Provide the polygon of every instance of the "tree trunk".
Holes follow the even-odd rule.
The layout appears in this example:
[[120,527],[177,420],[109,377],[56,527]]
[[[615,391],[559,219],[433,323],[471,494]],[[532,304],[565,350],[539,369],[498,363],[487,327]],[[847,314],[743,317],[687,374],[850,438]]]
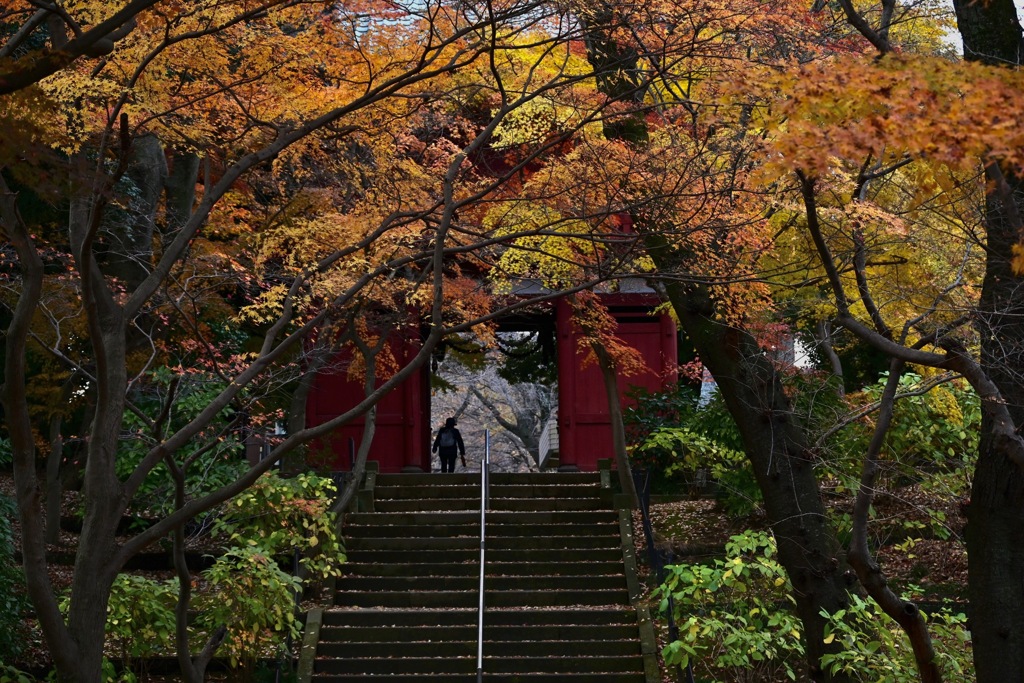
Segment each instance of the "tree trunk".
[[167,167],[162,144],[155,135],[145,135],[136,138],[132,143],[130,163],[126,174],[136,186],[136,195],[129,200],[125,211],[114,214],[112,221],[117,223],[109,233],[117,240],[109,255],[108,273],[125,281],[131,290],[149,274],[153,248],[153,242],[156,214],[167,176]]
[[195,187],[198,177],[200,165],[200,157],[192,152],[177,152],[172,155],[169,172],[165,180],[166,229],[165,239],[170,239],[191,216],[195,200]]
[[632,474],[626,447],[625,432],[623,417],[619,396],[618,376],[612,359],[605,348],[597,344],[592,344],[591,348],[594,352],[601,370],[607,395],[609,420],[611,424],[614,455],[621,488],[624,494],[628,496],[633,510],[639,508],[639,500]]
[[[102,210],[79,196],[72,200],[70,227],[70,245],[81,280],[82,301],[89,327],[89,338],[96,364],[95,377],[96,407],[89,434],[82,495],[85,513],[76,556],[66,628],[77,647],[77,660],[72,662],[57,660],[58,681],[62,682],[95,683],[100,681],[107,608],[111,586],[120,568],[114,558],[118,557],[117,528],[127,503],[122,497],[122,487],[114,471],[125,408],[128,382],[127,359],[127,326],[122,308],[113,299],[93,250],[95,212]],[[84,159],[77,162],[85,167]]]
[[820,612],[834,613],[848,605],[847,592],[856,581],[848,568],[833,530],[829,524],[814,470],[814,454],[810,451],[775,367],[748,333],[715,320],[713,304],[704,289],[671,284],[667,288],[670,301],[705,367],[710,371],[727,406],[736,421],[757,482],[764,499],[765,511],[778,547],[778,556],[793,585],[796,611],[804,626],[810,679],[816,681],[843,681],[846,677],[829,675],[819,667],[821,655],[841,649],[839,640],[824,644],[825,619]]
[[50,444],[50,451],[47,457],[45,475],[46,525],[45,538],[46,544],[57,544],[59,540],[59,534],[61,526],[61,504],[62,493],[61,466],[63,451],[63,439],[61,431],[63,422],[62,417],[59,413],[51,417],[49,438]]
[[[1024,582],[1021,577],[1024,566],[1024,472],[1008,457],[1006,440],[993,432],[991,418],[983,412],[978,458],[967,515],[966,544],[968,548],[972,643],[978,683],[1024,679]],[[1024,366],[1024,278],[1014,275],[1009,260],[1011,248],[1019,238],[1017,227],[997,194],[993,193],[986,199],[987,249],[986,275],[983,281],[978,320],[982,348],[981,365],[998,387],[1015,425],[1024,424],[1024,383],[1018,374]],[[1021,179],[1009,177],[1015,207],[1024,207]]]
[[[1024,472],[1007,457],[1005,440],[993,434],[991,418],[983,414],[978,458],[967,516],[966,544],[968,549],[972,644],[978,683],[1024,680],[1024,583],[1021,572],[1024,565]],[[1024,279],[1014,273],[1009,260],[1012,248],[1020,240],[1021,212],[1024,208],[1024,180],[1007,170],[992,166],[987,171],[990,189],[986,199],[987,257],[978,317],[982,366],[998,387],[1015,424],[1024,424],[1024,383],[1018,374],[1024,366]],[[1024,41],[1013,0],[975,1],[953,0],[966,58],[997,65],[1018,66],[1024,61]]]
[[[296,386],[290,397],[285,429],[288,434],[294,434],[306,428],[307,405],[316,377],[327,361],[324,353],[314,353],[308,356],[308,365],[304,368]],[[287,476],[293,476],[307,469],[307,448],[299,447],[290,452],[281,459],[281,470]]]
[[103,339],[107,346],[105,357],[113,362],[105,366],[98,384],[98,397],[96,413],[91,429],[83,493],[84,519],[74,566],[74,576],[67,622],[71,636],[78,646],[79,658],[71,672],[65,667],[58,667],[58,678],[60,682],[98,681],[100,677],[108,600],[111,587],[119,569],[111,560],[117,556],[116,532],[124,507],[120,494],[120,486],[113,472],[124,407],[124,398],[127,381],[123,352],[125,340],[108,338]]
[[39,487],[35,466],[36,451],[26,391],[27,381],[26,347],[34,314],[41,298],[44,268],[29,231],[17,209],[16,197],[0,176],[0,218],[7,238],[17,251],[21,267],[22,289],[8,328],[5,341],[4,382],[0,386],[5,418],[12,446],[15,489],[22,535],[22,550],[27,592],[33,604],[48,647],[56,665],[70,672],[78,662],[79,647],[66,627],[57,605],[47,569]]
[[[821,655],[841,649],[841,642],[824,643],[825,612],[834,613],[847,606],[847,591],[856,580],[842,555],[833,529],[828,523],[805,433],[796,419],[777,370],[749,333],[719,321],[709,290],[701,285],[683,286],[680,282],[666,281],[665,289],[679,320],[705,367],[711,372],[738,427],[765,503],[766,513],[778,546],[779,559],[793,583],[796,611],[804,626],[809,675],[813,681],[846,681],[849,677],[829,674],[820,668]],[[587,54],[602,93],[617,101],[643,101],[643,90],[634,77],[638,57],[634,51],[609,38],[611,11],[605,6],[582,18],[589,23]],[[674,273],[681,267],[677,251],[654,226],[634,217],[636,228],[659,273]],[[628,113],[604,124],[605,136],[634,145],[644,145],[648,139],[642,115]]]

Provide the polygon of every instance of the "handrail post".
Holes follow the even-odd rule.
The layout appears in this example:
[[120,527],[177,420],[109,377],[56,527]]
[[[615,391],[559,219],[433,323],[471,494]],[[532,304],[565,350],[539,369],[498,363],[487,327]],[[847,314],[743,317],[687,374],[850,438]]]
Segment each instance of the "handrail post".
[[489,494],[490,440],[489,430],[485,430],[484,456],[481,463],[480,545],[479,593],[478,610],[477,677],[477,683],[483,682],[484,603],[485,561],[486,537],[486,511],[489,506]]

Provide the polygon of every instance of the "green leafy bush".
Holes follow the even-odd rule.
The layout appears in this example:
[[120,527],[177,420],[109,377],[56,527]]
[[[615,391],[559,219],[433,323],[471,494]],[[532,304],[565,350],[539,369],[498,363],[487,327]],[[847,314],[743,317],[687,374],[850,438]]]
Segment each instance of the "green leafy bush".
[[175,653],[175,610],[178,594],[178,582],[177,578],[160,581],[137,575],[121,574],[114,580],[108,605],[106,632],[108,645],[119,654],[124,665],[134,659]]
[[35,683],[35,678],[28,674],[12,666],[0,663],[0,683]]
[[749,514],[760,504],[761,494],[745,455],[740,434],[735,422],[718,393],[701,406],[697,392],[683,385],[667,392],[651,393],[636,389],[630,396],[636,404],[625,411],[632,462],[657,474],[655,481],[659,488],[676,489],[697,484],[702,479],[712,484],[724,509],[732,515],[741,516]]
[[[731,538],[726,547],[726,557],[707,564],[682,564],[668,567],[667,580],[654,592],[663,614],[667,612],[671,595],[673,616],[679,628],[679,638],[663,649],[664,662],[672,667],[692,664],[700,679],[727,682],[777,680],[781,675],[796,681],[804,653],[801,622],[792,611],[792,589],[785,571],[775,558],[775,541],[766,533],[749,531]],[[824,642],[842,641],[842,650],[824,656],[821,663],[833,674],[840,674],[865,683],[911,683],[919,680],[910,644],[902,629],[871,600],[850,594],[848,607],[831,615],[822,613],[827,620]],[[965,615],[941,609],[930,616],[929,627],[944,680],[960,680],[973,678],[973,662]]]
[[229,502],[223,515],[216,520],[212,530],[214,534],[222,536],[231,544],[258,548],[271,557],[298,552],[302,555],[301,562],[312,575],[322,578],[341,575],[340,566],[345,559],[342,542],[336,531],[336,517],[328,511],[337,489],[331,479],[307,473],[291,478],[284,478],[271,472],[264,475],[251,487]]
[[[198,580],[192,605],[195,614],[189,627],[193,644],[199,646],[220,627],[227,627],[225,638],[217,655],[229,658],[232,666],[252,669],[256,661],[282,646],[287,638],[299,635],[299,623],[295,616],[296,598],[302,588],[300,580],[281,568],[275,558],[298,551],[314,579],[338,575],[345,556],[329,510],[336,489],[330,479],[305,473],[289,480],[270,472],[259,479],[252,487],[224,505],[211,533],[220,536],[229,547]],[[116,579],[111,592],[106,628],[108,651],[118,654],[125,664],[143,657],[175,654],[176,608],[179,584],[177,578],[159,581],[144,577],[122,574]]]
[[[933,387],[920,395],[913,395],[922,390],[924,379],[915,373],[906,373],[900,377],[899,393],[906,395],[897,400],[882,454],[887,475],[898,482],[920,481],[922,471],[934,475],[953,475],[942,477],[942,484],[964,496],[969,488],[968,474],[977,451],[981,414],[979,397],[965,382],[955,381]],[[854,423],[837,434],[831,445],[833,450],[848,453],[857,461],[862,456],[872,435],[874,419]],[[880,400],[889,373],[883,373],[881,380],[850,398],[855,408]]]
[[24,574],[22,568],[14,562],[13,531],[11,521],[16,516],[16,508],[12,500],[6,496],[0,494],[0,661],[11,661],[22,652],[26,635],[22,616],[28,606],[24,586]]
[[775,680],[780,674],[796,681],[798,666],[804,655],[801,621],[790,610],[792,589],[785,571],[775,558],[775,541],[769,534],[759,531],[748,531],[730,538],[726,546],[726,557],[707,564],[685,564],[669,566],[666,580],[655,592],[662,613],[668,613],[671,595],[673,617],[679,629],[680,639],[670,643],[662,650],[666,665],[684,667],[691,663],[700,676],[708,680],[755,681]]
[[300,631],[299,623],[295,616],[295,598],[302,585],[299,579],[285,572],[258,545],[230,549],[202,574],[212,589],[197,597],[196,605],[200,612],[200,623],[208,634],[223,624],[229,628],[219,653],[229,657],[232,666],[250,667],[269,650],[280,646],[287,636],[297,637]]
[[[822,613],[829,621],[825,631],[826,644],[839,639],[844,646],[838,653],[822,656],[822,666],[832,674],[844,674],[852,680],[867,683],[916,683],[919,678],[910,643],[902,629],[872,600],[850,595],[850,607],[834,614]],[[974,671],[969,634],[966,628],[966,615],[941,609],[929,618],[929,628],[936,654],[936,661],[945,680],[972,680]]]
[[[248,666],[283,642],[286,636],[298,635],[298,622],[294,615],[295,597],[301,586],[300,581],[283,570],[257,544],[228,550],[202,575],[201,589],[194,600],[195,618],[189,626],[194,646],[202,642],[221,626],[227,626],[226,637],[218,653],[229,658],[233,666]],[[156,656],[173,656],[176,651],[176,607],[179,587],[177,578],[160,581],[141,576],[120,574],[114,582],[108,607],[106,630],[108,648],[119,655],[125,667],[133,660]],[[61,607],[67,610],[66,599]]]

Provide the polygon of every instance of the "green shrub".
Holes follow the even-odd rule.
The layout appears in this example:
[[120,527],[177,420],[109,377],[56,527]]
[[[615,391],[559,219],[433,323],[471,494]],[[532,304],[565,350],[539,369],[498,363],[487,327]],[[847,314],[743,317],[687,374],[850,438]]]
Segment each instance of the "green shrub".
[[[726,557],[711,563],[669,566],[666,581],[654,592],[663,614],[667,612],[671,595],[673,616],[679,628],[679,639],[663,648],[665,663],[671,666],[686,666],[689,662],[702,679],[718,681],[766,681],[785,676],[795,681],[804,655],[801,623],[792,610],[792,588],[784,569],[775,558],[775,542],[768,533],[749,531],[731,538],[726,547]],[[850,594],[848,607],[831,615],[822,613],[827,620],[825,643],[842,642],[843,650],[823,656],[821,665],[830,671],[864,683],[911,683],[919,680],[909,641],[897,623],[884,614],[874,601]],[[937,660],[945,680],[972,679],[973,663],[965,615],[941,609],[930,616],[929,625]]]
[[212,532],[223,537],[232,545],[256,546],[271,557],[299,552],[302,556],[301,562],[312,575],[322,578],[341,575],[340,567],[345,559],[342,543],[336,529],[336,516],[328,511],[337,489],[331,479],[307,473],[286,479],[273,472],[269,472],[227,504],[224,514],[215,521]]
[[[909,640],[901,628],[872,600],[850,595],[850,607],[834,614],[822,613],[829,621],[825,633],[826,644],[840,639],[844,648],[837,653],[822,656],[822,666],[832,674],[844,674],[853,680],[868,683],[915,683],[920,680]],[[974,668],[965,614],[941,610],[929,617],[929,629],[936,655],[936,660],[944,680],[973,680]]]
[[[204,641],[222,625],[228,627],[219,654],[230,659],[232,666],[247,666],[283,643],[285,637],[298,635],[298,622],[294,616],[295,597],[301,586],[300,581],[283,570],[257,545],[229,549],[202,575],[203,581],[193,603],[196,614],[190,630],[194,647]],[[173,656],[176,651],[176,607],[178,596],[178,578],[159,581],[135,575],[120,574],[114,582],[108,607],[106,633],[109,651],[116,652],[126,667],[134,660],[156,656]],[[61,606],[67,610],[67,599]]]
[[0,494],[0,661],[11,661],[23,651],[26,631],[22,617],[28,606],[24,585],[24,574],[22,568],[14,562],[13,530],[11,520],[16,516],[16,507],[10,498]]
[[731,537],[726,546],[726,557],[707,564],[685,564],[669,566],[665,582],[655,591],[662,613],[667,613],[671,595],[673,617],[679,629],[680,639],[670,643],[662,650],[666,665],[681,667],[691,664],[700,675],[711,680],[756,681],[773,680],[782,674],[796,681],[797,669],[804,655],[801,621],[790,611],[792,589],[785,571],[775,558],[775,541],[769,534],[756,530]]
[[[965,382],[955,381],[933,387],[921,395],[906,395],[896,401],[892,423],[887,434],[881,455],[887,475],[898,482],[922,480],[921,472],[928,472],[927,481],[940,474],[940,485],[949,488],[952,495],[966,495],[970,484],[967,473],[973,470],[972,464],[977,451],[980,428],[980,402],[976,393]],[[830,445],[835,452],[846,454],[859,465],[874,430],[874,419],[853,423],[837,434]],[[849,397],[854,408],[879,401],[889,374],[884,372],[882,378],[862,392]],[[905,372],[900,379],[899,393],[910,394],[920,391],[924,380],[920,375]]]
[[12,666],[0,663],[0,683],[35,683],[36,679],[30,675]]
[[120,574],[113,584],[108,605],[106,632],[108,645],[120,655],[123,663],[127,665],[130,660],[158,655],[171,655],[176,651],[175,642],[176,619],[175,610],[178,594],[178,582],[177,578],[159,581],[136,575]]
[[295,616],[295,598],[301,587],[299,579],[285,572],[256,545],[228,550],[203,575],[211,589],[197,597],[196,605],[200,612],[200,623],[208,634],[222,625],[227,626],[227,634],[219,652],[229,658],[233,667],[243,666],[249,668],[269,650],[280,646],[287,636],[296,637],[300,631],[299,623]]
[[[306,473],[287,480],[272,472],[260,478],[252,487],[224,505],[212,531],[231,545],[197,581],[193,604],[195,616],[190,626],[193,645],[200,645],[221,626],[227,627],[225,638],[217,655],[227,657],[233,666],[251,669],[256,661],[282,646],[286,638],[299,635],[299,623],[295,616],[296,598],[302,588],[300,580],[282,569],[274,559],[296,551],[308,556],[302,558],[314,579],[338,575],[345,557],[329,509],[335,489],[331,480]],[[161,581],[123,573],[116,579],[111,592],[106,629],[108,648],[128,664],[132,659],[175,654],[176,608],[178,593],[178,578]],[[61,606],[66,610],[69,602],[65,599]]]
[[717,497],[725,510],[735,516],[744,516],[757,509],[762,499],[744,450],[738,427],[717,392],[706,404],[699,405],[699,396],[692,388],[681,386],[666,392],[650,393],[640,389],[630,393],[635,405],[625,411],[632,462],[656,474],[655,482],[661,488],[686,486],[697,480],[699,471],[714,485]]

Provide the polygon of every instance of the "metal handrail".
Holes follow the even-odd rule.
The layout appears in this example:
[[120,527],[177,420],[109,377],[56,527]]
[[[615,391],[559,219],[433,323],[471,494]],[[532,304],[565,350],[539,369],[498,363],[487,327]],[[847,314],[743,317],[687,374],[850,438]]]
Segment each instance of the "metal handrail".
[[479,592],[478,610],[477,675],[477,682],[482,683],[483,678],[484,604],[485,561],[486,539],[486,511],[489,507],[490,465],[490,439],[489,430],[485,430],[484,456],[481,463],[480,547]]

